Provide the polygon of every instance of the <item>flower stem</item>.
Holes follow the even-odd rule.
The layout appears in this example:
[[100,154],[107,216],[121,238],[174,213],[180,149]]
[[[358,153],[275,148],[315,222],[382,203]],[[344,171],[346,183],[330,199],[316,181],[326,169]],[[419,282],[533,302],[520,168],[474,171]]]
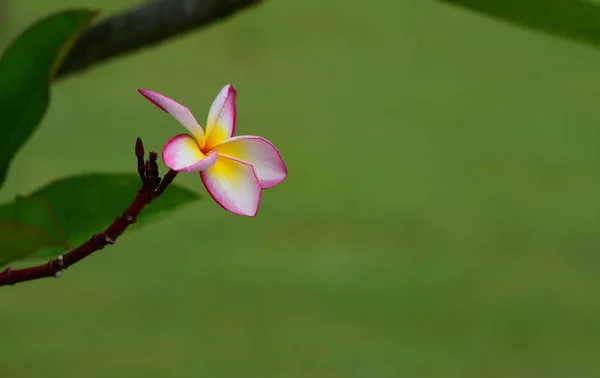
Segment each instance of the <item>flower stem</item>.
[[115,243],[117,239],[127,228],[131,224],[135,223],[140,212],[155,199],[159,197],[172,182],[178,173],[170,169],[163,179],[159,176],[156,152],[150,152],[149,159],[144,162],[144,149],[142,141],[139,137],[136,142],[135,153],[137,158],[138,170],[142,183],[141,187],[131,205],[104,230],[94,235],[87,241],[67,253],[40,265],[16,270],[8,267],[0,273],[0,286],[11,285],[22,282],[48,277],[60,277],[64,270],[95,252],[102,249],[107,245]]

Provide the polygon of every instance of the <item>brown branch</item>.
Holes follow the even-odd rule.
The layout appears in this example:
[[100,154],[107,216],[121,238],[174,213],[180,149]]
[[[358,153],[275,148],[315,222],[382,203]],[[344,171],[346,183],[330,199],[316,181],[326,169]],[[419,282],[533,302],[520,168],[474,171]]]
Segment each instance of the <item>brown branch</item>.
[[152,201],[161,195],[178,173],[170,170],[162,181],[159,175],[156,152],[150,152],[148,161],[144,162],[144,149],[142,141],[139,137],[136,142],[135,153],[137,158],[138,170],[142,183],[141,187],[131,205],[119,216],[113,222],[108,228],[94,235],[87,241],[78,247],[42,265],[15,270],[9,267],[0,273],[0,286],[11,285],[18,283],[48,277],[60,277],[63,270],[110,244],[114,244],[119,236],[124,232],[129,225],[135,223],[138,215]]
[[214,23],[252,5],[259,4],[263,0],[159,0],[142,4],[138,6],[109,18],[89,29],[84,33],[70,52],[57,74],[57,78],[77,72],[97,63],[156,44],[174,36],[188,32],[194,29]]

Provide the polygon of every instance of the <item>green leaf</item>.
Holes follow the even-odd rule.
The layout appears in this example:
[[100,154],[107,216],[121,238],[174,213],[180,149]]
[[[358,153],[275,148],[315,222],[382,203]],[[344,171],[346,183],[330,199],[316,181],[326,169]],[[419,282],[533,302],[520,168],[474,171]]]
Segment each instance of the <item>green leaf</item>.
[[48,247],[57,245],[50,235],[39,229],[21,224],[15,221],[7,220],[0,220],[0,267],[1,267],[11,262],[25,257],[39,250],[44,250]]
[[14,156],[30,137],[45,114],[50,98],[50,85],[55,72],[80,34],[89,24],[97,12],[86,10],[68,10],[44,18],[28,28],[11,43],[0,60],[0,187],[5,180],[8,169]]
[[53,251],[60,249],[67,249],[68,247],[64,238],[61,234],[53,214],[52,208],[43,200],[38,198],[18,196],[12,203],[0,206],[0,267],[14,260],[20,259],[40,250]]
[[17,196],[14,202],[14,218],[18,223],[32,227],[36,229],[42,230],[54,241],[53,245],[63,246],[67,250],[69,247],[65,237],[62,233],[58,225],[52,206],[42,198]]
[[467,8],[474,11],[527,28],[544,32],[549,34],[582,42],[596,46],[600,46],[600,7],[589,0],[437,0]]
[[[55,246],[62,244],[63,248],[39,248],[30,256],[39,257],[54,256],[66,249],[65,242],[74,247],[89,239],[92,235],[103,230],[131,204],[141,186],[141,181],[138,175],[128,174],[102,174],[101,173],[73,176],[58,180],[36,191],[26,198],[18,198],[14,201],[0,205],[0,220],[17,220],[26,226],[42,229],[45,235],[49,235]],[[199,199],[198,194],[172,183],[163,194],[144,209],[136,223],[130,226],[129,231],[145,225],[170,211]]]

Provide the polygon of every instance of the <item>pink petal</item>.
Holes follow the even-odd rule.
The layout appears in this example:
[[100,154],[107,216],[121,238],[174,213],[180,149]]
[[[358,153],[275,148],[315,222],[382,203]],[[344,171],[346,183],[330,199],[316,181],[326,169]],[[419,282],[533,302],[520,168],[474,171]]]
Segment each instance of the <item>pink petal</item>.
[[215,151],[206,156],[201,152],[197,142],[194,138],[187,134],[181,134],[174,137],[167,142],[163,148],[163,160],[168,167],[178,172],[195,172],[202,171],[211,167],[217,162],[218,155]]
[[262,137],[254,136],[238,136],[226,140],[214,146],[214,150],[222,156],[228,156],[252,165],[262,188],[266,189],[274,186],[282,182],[287,176],[287,169],[279,151],[272,143]]
[[199,143],[203,146],[205,142],[204,132],[189,109],[188,108],[169,98],[156,92],[142,89],[138,89],[139,93],[143,95],[147,99],[162,110],[171,115],[192,133],[197,139]]
[[210,108],[206,127],[206,133],[207,147],[209,148],[222,141],[233,136],[235,132],[236,122],[236,114],[235,103],[237,92],[231,85],[226,85],[219,93],[213,102]]
[[210,168],[204,171],[200,172],[200,176],[208,192],[211,196],[220,206],[229,211],[239,215],[252,217],[256,216],[261,199],[262,189],[257,179],[253,168],[249,164],[224,156],[219,156],[217,162]]

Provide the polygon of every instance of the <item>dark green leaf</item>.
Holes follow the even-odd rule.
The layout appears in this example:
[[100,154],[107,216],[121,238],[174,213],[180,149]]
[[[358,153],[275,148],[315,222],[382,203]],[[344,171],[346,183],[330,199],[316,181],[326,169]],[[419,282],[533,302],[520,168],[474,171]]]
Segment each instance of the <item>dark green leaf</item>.
[[[139,176],[131,174],[89,174],[70,177],[58,180],[36,191],[26,198],[18,198],[14,201],[0,205],[0,220],[21,220],[24,225],[42,229],[53,241],[54,245],[64,245],[65,241],[72,247],[79,245],[96,233],[104,229],[132,203],[141,185]],[[135,229],[168,212],[198,199],[198,194],[172,183],[163,194],[144,209],[136,223],[129,227]],[[49,249],[41,249],[34,254],[35,257],[54,255],[63,251],[66,247]]]
[[0,187],[3,183],[8,169],[13,157],[33,133],[45,113],[49,100],[49,88],[54,73],[81,32],[90,23],[96,12],[85,10],[69,10],[49,16],[28,28],[9,45],[0,61]]
[[598,46],[600,46],[600,6],[594,4],[589,0],[437,0],[439,1],[456,5],[524,27]]

